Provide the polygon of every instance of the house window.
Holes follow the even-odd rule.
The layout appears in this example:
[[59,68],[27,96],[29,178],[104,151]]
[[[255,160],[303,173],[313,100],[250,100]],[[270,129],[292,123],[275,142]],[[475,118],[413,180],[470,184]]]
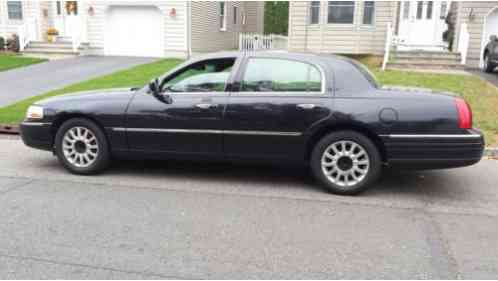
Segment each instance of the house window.
[[237,23],[237,7],[233,7],[233,24],[236,25]]
[[328,1],[328,23],[348,24],[352,24],[354,19],[354,15],[355,1]]
[[11,20],[21,20],[23,19],[22,2],[20,1],[9,1],[7,2],[8,14],[8,18]]
[[320,9],[320,1],[313,1],[311,2],[310,11],[310,24],[317,24],[319,23]]
[[422,19],[423,11],[423,1],[418,1],[417,4],[417,11],[416,18],[418,19]]
[[428,19],[432,19],[433,7],[433,1],[428,1],[427,6],[427,12],[426,10],[427,15],[426,18]]
[[220,20],[219,24],[220,30],[225,31],[226,29],[226,3],[224,2],[219,2],[219,20]]
[[374,1],[366,1],[364,2],[363,17],[363,24],[366,25],[372,25],[374,21],[375,3]]
[[446,18],[447,10],[447,2],[442,2],[441,4],[440,19],[444,19]]
[[403,4],[403,19],[409,19],[410,13],[410,2],[408,1],[404,1]]

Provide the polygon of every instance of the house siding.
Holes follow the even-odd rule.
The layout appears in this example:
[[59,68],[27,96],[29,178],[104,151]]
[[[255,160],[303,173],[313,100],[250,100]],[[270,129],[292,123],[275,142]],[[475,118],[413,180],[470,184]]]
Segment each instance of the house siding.
[[[247,2],[234,2],[226,1],[226,30],[220,30],[219,2],[192,2],[191,12],[192,16],[191,20],[192,52],[197,53],[211,52],[223,50],[238,49],[239,34],[242,32],[263,33],[263,21],[264,2],[257,2],[253,1]],[[233,7],[237,7],[237,24],[233,23],[234,15]],[[242,25],[242,13],[246,13],[246,24]]]
[[264,31],[264,8],[265,2],[259,1],[249,1],[244,3],[244,8],[246,16],[246,24],[243,31],[249,33],[255,33],[262,34]]
[[385,1],[375,2],[374,25],[362,25],[364,1],[355,2],[355,10],[353,24],[330,24],[326,23],[328,10],[327,1],[322,1],[320,11],[320,23],[311,25],[309,21],[310,2],[301,2],[290,2],[289,19],[289,49],[295,51],[307,51],[329,53],[360,54],[383,54],[385,42],[387,23],[390,22],[395,26],[398,3]]
[[[467,66],[472,68],[479,67],[479,63],[482,49],[483,31],[485,17],[495,8],[498,8],[498,2],[484,1],[479,2],[459,2],[457,29],[457,34],[456,38],[459,36],[461,23],[467,23],[468,29],[470,36],[469,46],[467,56]],[[473,20],[469,20],[469,15],[472,11],[473,16]],[[485,44],[487,43],[487,38],[484,38]],[[456,44],[458,44],[458,40],[456,39]]]
[[44,24],[44,18],[42,14],[41,2],[33,1],[22,1],[23,16],[23,20],[12,20],[8,19],[8,14],[7,1],[0,1],[0,36],[7,38],[14,34],[18,32],[18,27],[22,25],[26,20],[31,19],[35,19],[39,21],[41,26],[45,25]]

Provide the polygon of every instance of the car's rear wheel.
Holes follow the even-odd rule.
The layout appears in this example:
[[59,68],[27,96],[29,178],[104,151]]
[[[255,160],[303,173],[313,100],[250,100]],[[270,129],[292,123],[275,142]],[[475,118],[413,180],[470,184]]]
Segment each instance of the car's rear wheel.
[[75,118],[64,122],[57,132],[55,140],[55,148],[56,154],[60,162],[72,173],[85,175],[97,173],[103,171],[109,165],[110,159],[110,154],[107,139],[102,130],[93,122],[89,120],[81,118]]
[[483,63],[483,71],[489,73],[493,72],[493,70],[497,67],[491,62],[490,62],[488,53],[487,52],[484,56]]
[[363,191],[373,182],[377,179],[380,174],[382,165],[381,157],[376,146],[370,139],[363,135],[353,131],[342,131],[331,133],[320,140],[313,149],[311,157],[311,168],[314,175],[330,192],[342,195],[352,195]]

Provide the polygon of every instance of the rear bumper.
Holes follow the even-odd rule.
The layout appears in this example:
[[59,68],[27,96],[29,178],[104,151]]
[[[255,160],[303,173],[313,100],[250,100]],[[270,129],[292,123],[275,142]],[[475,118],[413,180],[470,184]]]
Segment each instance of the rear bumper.
[[413,168],[420,169],[436,169],[462,167],[472,165],[480,161],[482,157],[484,149],[484,138],[481,132],[473,129],[464,134],[454,135],[391,135],[383,137],[386,151],[388,164],[395,167]]
[[34,148],[43,150],[52,151],[52,142],[51,123],[31,122],[24,122],[20,124],[20,129],[21,137],[24,143],[28,146]]

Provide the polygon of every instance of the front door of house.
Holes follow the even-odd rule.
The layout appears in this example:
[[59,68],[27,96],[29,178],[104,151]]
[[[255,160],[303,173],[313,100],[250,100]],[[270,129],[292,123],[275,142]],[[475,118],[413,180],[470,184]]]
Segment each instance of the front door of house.
[[77,23],[77,20],[79,13],[78,1],[55,1],[54,4],[55,15],[54,18],[54,26],[58,31],[60,36],[66,37],[70,37],[73,29],[73,25]]
[[449,7],[449,1],[402,1],[400,4],[400,13],[399,30],[398,34],[401,41],[400,49],[415,50],[413,49],[430,50],[445,50],[445,44],[442,39],[443,33],[446,29],[445,17],[446,17]]

